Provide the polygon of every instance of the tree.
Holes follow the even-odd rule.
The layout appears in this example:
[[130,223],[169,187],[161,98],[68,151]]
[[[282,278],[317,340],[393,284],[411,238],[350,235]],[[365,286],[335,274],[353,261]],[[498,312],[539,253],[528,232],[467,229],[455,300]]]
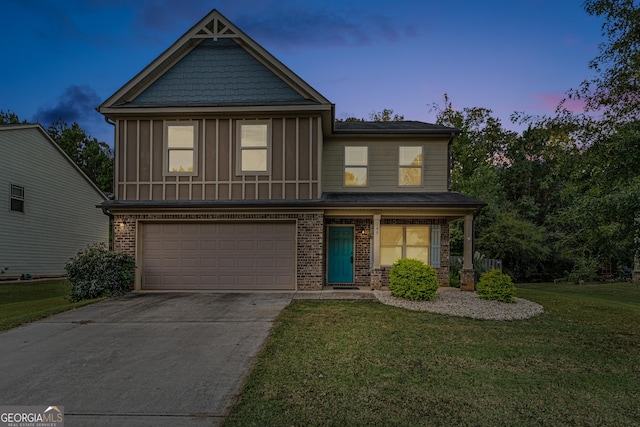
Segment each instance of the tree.
[[379,112],[374,111],[369,114],[370,121],[379,122],[388,122],[393,121],[395,122],[404,120],[404,115],[393,114],[395,110],[391,109],[384,109]]
[[[2,110],[0,110],[0,124],[19,124],[20,120],[18,116],[14,113],[13,113],[9,110],[8,109],[6,113]],[[22,121],[22,123],[26,123],[26,121]]]
[[585,11],[594,16],[605,18],[602,28],[602,35],[606,38],[606,42],[599,44],[600,54],[590,62],[589,67],[596,72],[596,77],[583,81],[579,89],[570,92],[570,97],[586,100],[586,111],[602,111],[607,122],[617,122],[638,120],[640,111],[640,2],[636,0],[585,0]]
[[113,156],[110,148],[106,143],[98,141],[96,138],[91,138],[75,121],[70,127],[62,121],[57,121],[48,127],[47,132],[51,137],[63,150],[100,189],[105,192],[113,192]]
[[[380,112],[372,111],[369,115],[369,121],[377,122],[404,121],[404,115],[393,114],[395,110],[391,109],[384,109]],[[336,119],[336,122],[367,122],[364,118],[349,117],[345,119]]]

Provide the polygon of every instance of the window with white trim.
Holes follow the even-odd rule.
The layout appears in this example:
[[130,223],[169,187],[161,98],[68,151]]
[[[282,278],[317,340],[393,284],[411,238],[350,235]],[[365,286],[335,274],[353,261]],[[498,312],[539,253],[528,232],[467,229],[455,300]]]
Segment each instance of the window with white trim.
[[270,153],[271,144],[270,137],[270,122],[264,120],[260,121],[239,121],[237,129],[238,139],[238,157],[237,168],[238,174],[245,175],[263,175],[269,173]]
[[11,184],[10,193],[10,210],[12,211],[24,213],[25,195],[24,191],[24,187],[17,185]]
[[430,225],[383,225],[380,229],[380,264],[383,266],[390,266],[398,260],[407,258],[418,259],[426,264],[430,264],[431,238]]
[[399,149],[399,186],[422,186],[423,166],[423,150],[421,146],[401,146]]
[[345,146],[344,186],[351,187],[366,187],[368,184],[368,147],[364,146]]
[[197,146],[198,122],[167,122],[165,128],[165,164],[164,171],[165,175],[197,175]]

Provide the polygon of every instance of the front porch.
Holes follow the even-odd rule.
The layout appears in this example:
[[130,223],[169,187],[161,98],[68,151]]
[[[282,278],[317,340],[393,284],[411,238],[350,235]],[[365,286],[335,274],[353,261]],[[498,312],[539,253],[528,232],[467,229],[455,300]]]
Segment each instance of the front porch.
[[[421,259],[436,269],[440,287],[449,287],[450,246],[449,224],[462,216],[429,216],[424,214],[408,216],[405,211],[404,216],[397,213],[347,216],[325,213],[323,266],[324,276],[324,289],[342,289],[355,287],[359,289],[383,289],[388,287],[391,264],[399,257]],[[463,266],[461,273],[461,290],[475,291],[475,279],[472,261],[473,245],[473,212],[463,215],[465,222],[465,236]]]

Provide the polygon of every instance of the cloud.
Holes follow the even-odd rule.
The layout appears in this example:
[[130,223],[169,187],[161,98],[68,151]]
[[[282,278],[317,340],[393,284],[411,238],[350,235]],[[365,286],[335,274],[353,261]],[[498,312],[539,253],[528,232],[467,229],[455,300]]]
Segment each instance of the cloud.
[[[58,120],[62,120],[70,125],[73,122],[85,122],[94,118],[96,114],[95,109],[102,101],[94,89],[87,85],[72,85],[67,87],[59,97],[55,105],[48,107],[42,107],[38,109],[35,115],[35,120],[40,123],[50,124]],[[92,113],[94,117],[91,117]]]
[[547,111],[554,112],[564,100],[563,107],[569,111],[576,113],[584,111],[585,104],[583,100],[569,99],[563,94],[548,92],[533,94],[532,97],[536,102],[536,108]]
[[378,43],[397,43],[405,39],[417,37],[420,32],[419,26],[410,22],[400,22],[396,19],[373,13],[362,14],[349,9],[332,10],[331,14],[319,9],[314,10],[306,6],[304,8],[290,9],[284,11],[272,11],[262,14],[240,15],[236,20],[239,27],[244,30],[252,37],[258,40],[270,41],[284,47],[288,47],[310,45],[314,47],[345,46],[363,46]]
[[301,4],[298,0],[264,0],[220,1],[208,6],[199,1],[169,0],[144,0],[135,3],[134,22],[136,32],[141,34],[147,32],[166,34],[168,30],[185,31],[197,22],[214,7],[251,37],[262,42],[269,42],[285,48],[297,46],[359,46],[368,45],[378,42],[398,42],[408,38],[418,37],[421,31],[421,21],[411,22],[377,13],[359,6],[348,6],[348,2],[327,1]]

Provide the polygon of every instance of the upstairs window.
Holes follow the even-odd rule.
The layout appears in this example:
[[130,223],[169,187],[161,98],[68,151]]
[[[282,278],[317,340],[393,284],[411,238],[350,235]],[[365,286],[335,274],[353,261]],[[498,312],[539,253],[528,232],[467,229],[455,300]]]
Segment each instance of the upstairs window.
[[404,147],[399,147],[399,186],[412,186],[417,187],[422,186],[423,154],[422,146],[406,146]]
[[238,146],[238,163],[237,167],[240,174],[248,174],[255,175],[268,174],[269,170],[270,140],[270,123],[267,121],[238,121],[238,128],[239,141]]
[[166,152],[165,161],[165,174],[170,175],[197,175],[197,141],[198,127],[197,122],[172,122],[166,124],[165,135]]
[[346,146],[345,151],[344,186],[351,187],[366,187],[368,184],[368,147],[364,146]]
[[12,211],[24,213],[24,208],[25,198],[24,187],[12,184],[11,183],[10,204],[10,210]]

